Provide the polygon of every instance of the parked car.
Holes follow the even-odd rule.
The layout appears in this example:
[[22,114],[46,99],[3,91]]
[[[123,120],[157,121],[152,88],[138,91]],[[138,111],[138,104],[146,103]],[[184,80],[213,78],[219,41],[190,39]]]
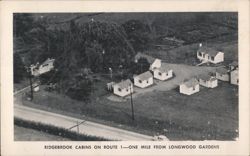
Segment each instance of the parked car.
[[156,135],[153,137],[153,141],[169,141],[169,140],[166,136],[162,135]]

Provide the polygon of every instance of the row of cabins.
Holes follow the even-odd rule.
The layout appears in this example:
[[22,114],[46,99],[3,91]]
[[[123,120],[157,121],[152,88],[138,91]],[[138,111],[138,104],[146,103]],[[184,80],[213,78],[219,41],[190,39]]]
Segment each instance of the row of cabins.
[[233,62],[233,63],[229,65],[229,70],[225,68],[218,68],[215,73],[214,75],[208,75],[210,74],[202,75],[198,76],[198,78],[193,78],[180,84],[179,89],[180,93],[184,94],[189,95],[199,92],[200,88],[200,85],[209,88],[214,88],[218,86],[218,80],[225,81],[229,81],[231,84],[238,85],[239,81],[238,74],[238,64],[237,62]]
[[143,53],[138,53],[135,57],[135,62],[139,62],[137,61],[141,58],[145,58],[150,63],[150,67],[149,69],[150,71],[145,72],[141,74],[137,75],[133,77],[134,83],[130,82],[132,81],[128,79],[119,83],[113,85],[113,93],[117,95],[123,97],[133,92],[133,85],[134,85],[140,88],[145,88],[150,86],[153,85],[154,81],[154,78],[159,80],[164,81],[169,79],[173,77],[173,70],[167,67],[168,66],[163,66],[160,59],[156,59],[150,56],[142,54]]
[[[181,93],[188,95],[190,95],[199,91],[199,85],[201,85],[210,88],[215,88],[218,84],[218,80],[224,81],[228,81],[232,84],[238,85],[239,82],[238,77],[238,62],[234,62],[229,65],[229,70],[225,68],[217,68],[215,75],[201,75],[197,78],[193,78],[180,84],[179,88]],[[140,53],[135,56],[135,63],[141,58],[146,58],[150,65],[150,71],[146,72],[134,77],[134,85],[143,88],[147,87],[153,84],[153,78],[163,81],[173,77],[173,70],[168,68],[161,65],[161,59],[156,59],[150,56]],[[220,63],[224,61],[224,53],[209,47],[204,46],[203,47],[201,43],[197,52],[197,58],[203,63],[211,63],[215,64]],[[125,88],[133,88],[132,82],[130,80],[126,80],[119,83],[115,84],[114,90],[114,94],[121,96],[125,96],[132,92],[130,90]],[[115,88],[124,88],[124,93],[121,93],[120,90],[116,90]],[[152,70],[153,74],[150,72]]]

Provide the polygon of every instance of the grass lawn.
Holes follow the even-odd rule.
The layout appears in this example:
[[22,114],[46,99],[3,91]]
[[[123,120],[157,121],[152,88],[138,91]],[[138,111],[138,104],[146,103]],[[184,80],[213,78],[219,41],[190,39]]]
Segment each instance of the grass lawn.
[[48,134],[46,133],[31,129],[18,126],[15,125],[14,128],[14,140],[17,141],[71,141],[70,139],[57,136]]

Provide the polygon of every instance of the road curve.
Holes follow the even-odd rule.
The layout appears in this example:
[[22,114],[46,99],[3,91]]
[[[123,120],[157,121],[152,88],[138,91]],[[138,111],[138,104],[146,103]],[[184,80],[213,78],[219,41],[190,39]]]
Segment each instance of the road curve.
[[14,116],[22,119],[30,121],[39,122],[65,128],[68,129],[72,127],[71,131],[77,131],[77,123],[79,123],[83,122],[83,123],[79,125],[79,133],[83,133],[89,135],[101,137],[112,140],[134,141],[149,141],[153,139],[153,137],[121,129],[113,127],[108,126],[101,124],[88,121],[84,121],[80,119],[75,118],[63,115],[45,111],[21,105],[14,105]]

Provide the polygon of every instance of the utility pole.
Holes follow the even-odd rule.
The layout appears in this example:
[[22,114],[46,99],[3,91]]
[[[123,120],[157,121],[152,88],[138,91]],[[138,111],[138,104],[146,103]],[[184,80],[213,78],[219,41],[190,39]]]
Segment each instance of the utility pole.
[[133,122],[134,120],[134,111],[133,104],[132,91],[132,84],[130,84],[130,93],[131,101],[131,105],[132,117]]
[[29,68],[28,71],[29,76],[30,90],[30,97],[32,101],[33,99],[33,86],[32,81],[31,68]]

